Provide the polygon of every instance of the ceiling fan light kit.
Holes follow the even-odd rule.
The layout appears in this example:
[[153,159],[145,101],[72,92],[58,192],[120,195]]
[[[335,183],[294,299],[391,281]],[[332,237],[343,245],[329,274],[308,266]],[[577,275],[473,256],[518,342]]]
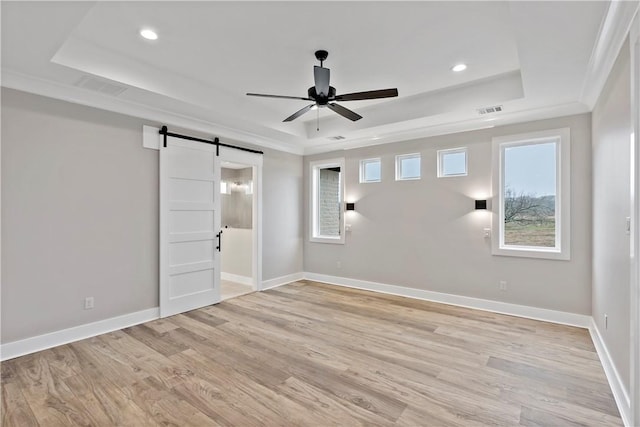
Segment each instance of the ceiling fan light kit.
[[309,101],[313,101],[313,103],[302,108],[283,120],[285,122],[290,122],[301,116],[315,107],[320,108],[326,107],[349,120],[356,121],[363,117],[353,111],[338,104],[334,101],[346,101],[367,100],[394,97],[398,97],[398,92],[396,88],[358,92],[340,95],[336,95],[336,89],[330,85],[330,69],[323,67],[324,62],[328,56],[327,50],[319,50],[315,52],[316,59],[320,62],[320,66],[314,66],[314,81],[315,85],[309,88],[307,92],[307,97],[300,97],[251,93],[246,94],[252,96],[285,99],[292,99]]

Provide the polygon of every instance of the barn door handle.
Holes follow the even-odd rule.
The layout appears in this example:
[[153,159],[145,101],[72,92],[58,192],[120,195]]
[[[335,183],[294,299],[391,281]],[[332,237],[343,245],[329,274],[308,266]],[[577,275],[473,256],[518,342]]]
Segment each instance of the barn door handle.
[[218,246],[215,248],[220,252],[221,250],[221,244],[222,238],[221,240],[222,233],[223,231],[221,230],[216,236],[218,239]]

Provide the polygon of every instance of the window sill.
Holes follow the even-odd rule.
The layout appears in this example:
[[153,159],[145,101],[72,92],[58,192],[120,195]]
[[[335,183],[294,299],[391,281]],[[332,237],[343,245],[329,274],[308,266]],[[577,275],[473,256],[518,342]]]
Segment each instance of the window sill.
[[493,248],[492,255],[497,256],[505,256],[529,258],[540,259],[559,260],[563,260],[567,261],[570,260],[570,254],[568,250],[563,251],[555,249],[532,248],[518,247],[500,247],[498,248]]
[[318,243],[337,244],[344,244],[345,240],[343,235],[339,237],[310,237],[309,241],[313,243]]

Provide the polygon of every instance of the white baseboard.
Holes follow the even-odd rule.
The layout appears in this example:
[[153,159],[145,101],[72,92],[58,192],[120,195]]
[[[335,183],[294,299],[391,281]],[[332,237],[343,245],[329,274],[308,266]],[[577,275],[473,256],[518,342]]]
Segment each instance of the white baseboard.
[[263,281],[262,280],[262,285],[260,290],[265,290],[270,289],[290,283],[301,280],[305,279],[305,273],[299,272]]
[[607,347],[593,318],[590,323],[589,331],[593,342],[601,362],[613,394],[625,426],[632,426],[631,417],[630,398],[628,393],[614,364]]
[[254,286],[253,279],[252,277],[243,276],[229,273],[221,272],[221,279],[230,281],[253,287]]
[[526,318],[585,328],[589,328],[591,316],[509,303],[437,292],[353,279],[306,272],[304,278],[310,280],[332,284],[412,298],[476,309]]
[[106,319],[41,335],[0,345],[0,360],[3,361],[50,348],[84,339],[154,320],[159,318],[159,308],[157,307]]

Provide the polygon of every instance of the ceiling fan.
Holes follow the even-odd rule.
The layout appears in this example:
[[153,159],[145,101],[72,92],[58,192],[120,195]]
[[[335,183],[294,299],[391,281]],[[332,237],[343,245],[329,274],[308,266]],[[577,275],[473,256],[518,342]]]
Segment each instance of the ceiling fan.
[[329,84],[330,78],[330,69],[323,67],[323,62],[328,58],[328,52],[325,50],[319,50],[315,52],[316,59],[320,62],[320,66],[314,66],[314,78],[315,86],[308,88],[308,97],[300,97],[250,93],[246,95],[253,96],[286,99],[292,99],[310,101],[315,102],[299,110],[282,121],[289,122],[294,120],[314,108],[322,108],[326,107],[346,118],[355,121],[360,120],[362,116],[336,103],[335,101],[345,101],[366,100],[393,97],[399,96],[396,88],[390,89],[376,90],[338,95],[336,95],[336,89]]

